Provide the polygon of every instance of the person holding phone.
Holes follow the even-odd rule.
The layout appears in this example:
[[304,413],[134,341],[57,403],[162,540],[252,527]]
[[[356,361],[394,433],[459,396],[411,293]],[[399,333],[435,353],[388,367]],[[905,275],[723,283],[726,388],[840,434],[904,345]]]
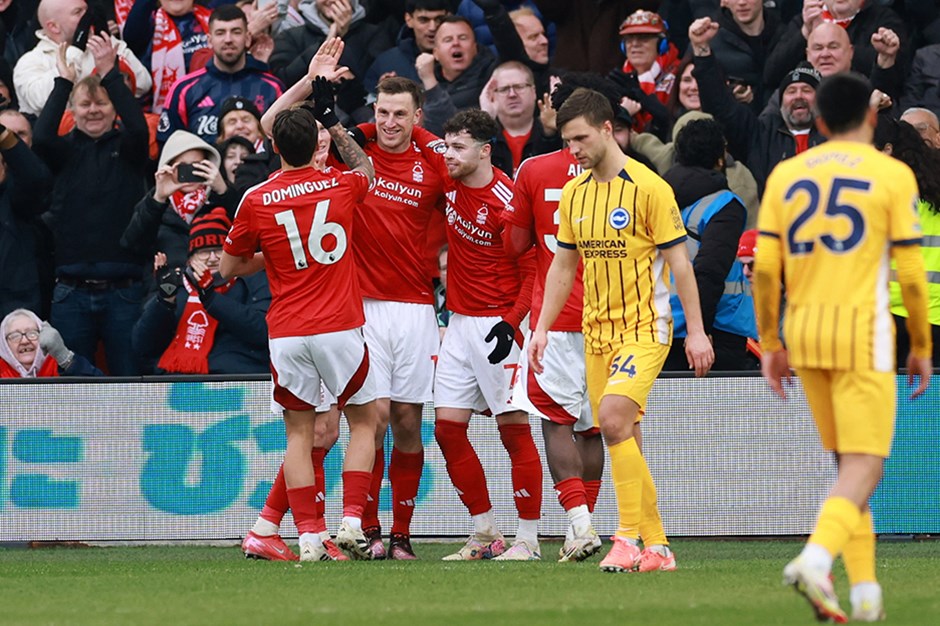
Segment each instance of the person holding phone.
[[179,130],[172,134],[162,149],[155,177],[155,186],[137,204],[132,218],[122,238],[122,245],[130,249],[144,249],[150,254],[160,251],[166,255],[171,268],[185,265],[188,255],[188,239],[193,221],[213,207],[224,206],[231,215],[234,208],[225,196],[228,188],[220,172],[221,156],[216,148],[188,131]]
[[140,97],[150,91],[153,83],[149,72],[123,41],[107,34],[104,20],[89,12],[85,0],[42,0],[39,4],[37,14],[41,29],[37,32],[38,44],[20,58],[14,69],[13,81],[20,103],[20,111],[26,114],[38,116],[46,104],[53,90],[55,78],[60,75],[57,69],[58,47],[63,44],[67,45],[67,62],[76,68],[76,81],[91,75],[95,67],[95,60],[91,49],[85,47],[84,43],[97,33],[104,33],[115,48],[119,65],[125,65],[133,72],[136,88],[133,95]]

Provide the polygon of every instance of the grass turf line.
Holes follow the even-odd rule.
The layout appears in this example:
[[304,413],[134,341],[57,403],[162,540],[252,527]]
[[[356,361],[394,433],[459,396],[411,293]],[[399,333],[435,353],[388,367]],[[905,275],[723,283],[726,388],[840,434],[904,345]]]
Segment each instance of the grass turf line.
[[[0,624],[306,624],[369,625],[400,624],[409,626],[464,624],[484,626],[566,624],[590,626],[606,624],[815,624],[807,604],[780,582],[782,566],[801,549],[798,542],[681,540],[673,543],[680,569],[671,573],[607,575],[598,571],[599,556],[582,563],[560,564],[555,561],[559,543],[543,542],[544,561],[538,563],[440,562],[442,556],[456,550],[460,544],[415,543],[420,562],[279,563],[243,559],[237,547],[162,547],[26,550],[0,550]],[[940,543],[879,543],[878,575],[885,590],[887,615],[892,624],[940,624],[940,569],[936,565]],[[843,609],[849,610],[847,582],[841,567],[835,572]]]

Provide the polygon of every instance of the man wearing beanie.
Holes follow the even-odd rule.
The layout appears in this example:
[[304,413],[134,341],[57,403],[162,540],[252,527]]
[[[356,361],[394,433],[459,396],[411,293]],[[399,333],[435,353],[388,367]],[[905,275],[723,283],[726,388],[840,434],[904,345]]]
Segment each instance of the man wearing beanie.
[[780,86],[780,115],[757,116],[750,107],[737,102],[723,79],[723,73],[710,48],[710,42],[715,36],[719,27],[717,22],[705,17],[694,21],[689,28],[690,43],[695,60],[693,75],[698,82],[702,111],[709,113],[719,121],[727,139],[730,154],[745,164],[754,176],[762,193],[768,175],[778,163],[826,140],[816,129],[814,115],[815,91],[820,81],[820,74],[808,63],[803,61],[786,74]]
[[223,102],[218,124],[218,131],[217,144],[236,136],[243,137],[252,143],[254,153],[263,149],[264,135],[261,125],[261,114],[253,102],[241,96],[231,96]]
[[222,281],[218,274],[222,246],[232,224],[224,209],[217,207],[193,220],[190,230],[188,259],[185,268],[167,266],[166,254],[158,253],[154,259],[154,270],[158,289],[154,297],[148,302],[140,319],[134,327],[132,346],[145,365],[156,363],[156,373],[189,374],[239,374],[264,373],[268,371],[267,329],[265,318],[271,297],[265,273],[261,272],[248,277]]

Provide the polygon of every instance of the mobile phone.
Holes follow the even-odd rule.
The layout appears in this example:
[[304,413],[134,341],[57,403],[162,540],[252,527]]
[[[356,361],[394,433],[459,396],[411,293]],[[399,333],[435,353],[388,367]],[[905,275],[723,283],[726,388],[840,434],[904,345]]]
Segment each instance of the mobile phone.
[[86,49],[88,39],[91,35],[92,29],[97,33],[109,33],[108,26],[106,18],[98,15],[90,6],[81,18],[77,26],[72,41],[72,45],[83,51]]
[[202,183],[206,180],[199,173],[195,171],[194,164],[190,163],[179,163],[176,169],[177,181],[181,183]]
[[743,78],[732,76],[728,76],[727,79],[728,84],[732,86],[732,87],[740,85],[742,86],[746,86],[749,84]]

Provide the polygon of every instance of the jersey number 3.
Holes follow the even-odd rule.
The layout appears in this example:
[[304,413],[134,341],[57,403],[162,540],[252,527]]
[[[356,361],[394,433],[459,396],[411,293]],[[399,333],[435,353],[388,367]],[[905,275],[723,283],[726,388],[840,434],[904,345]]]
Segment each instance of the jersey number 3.
[[[865,221],[861,212],[852,205],[840,203],[839,195],[844,190],[867,193],[871,186],[869,181],[844,178],[834,178],[825,203],[825,215],[830,218],[843,218],[849,220],[850,230],[846,238],[838,239],[824,229],[824,233],[818,236],[819,242],[830,251],[837,253],[848,252],[858,245],[865,236]],[[804,192],[808,200],[806,207],[795,217],[787,232],[787,240],[789,253],[794,256],[812,253],[816,243],[816,238],[800,238],[799,230],[816,214],[821,205],[821,192],[818,184],[814,180],[802,179],[794,183],[786,192],[785,200],[789,201],[800,192]]]
[[[330,200],[321,200],[316,204],[312,223],[307,241],[307,248],[315,261],[323,265],[329,265],[338,262],[343,256],[347,248],[347,237],[345,231],[339,224],[326,221]],[[304,248],[301,236],[293,210],[288,210],[274,214],[277,224],[283,226],[286,232],[296,269],[303,270],[309,267],[308,258]],[[335,239],[335,246],[330,250],[326,250],[323,245],[324,241],[328,237]]]

